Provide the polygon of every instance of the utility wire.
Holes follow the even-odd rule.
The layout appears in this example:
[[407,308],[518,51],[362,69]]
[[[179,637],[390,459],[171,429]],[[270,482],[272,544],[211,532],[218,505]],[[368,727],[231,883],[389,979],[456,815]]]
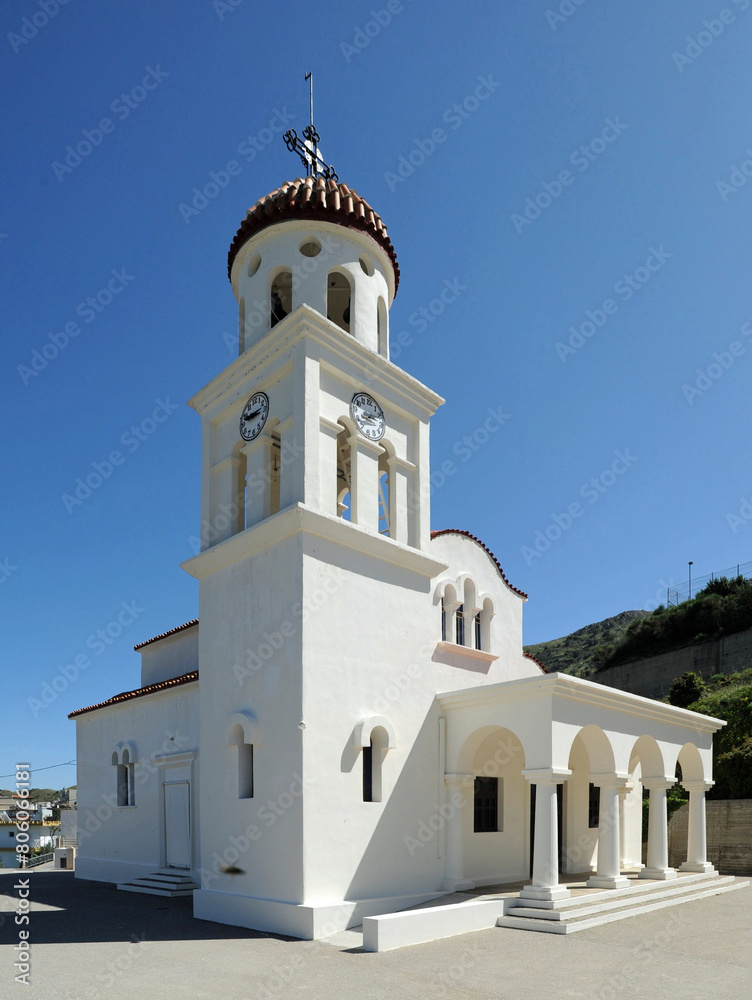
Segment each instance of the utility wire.
[[[63,762],[59,764],[42,767],[39,768],[35,767],[31,767],[30,769],[32,773],[45,770],[57,768],[62,766],[66,766],[71,765],[76,763],[76,760],[72,760],[67,762]],[[11,774],[0,775],[0,779],[2,778],[15,777],[15,772]]]

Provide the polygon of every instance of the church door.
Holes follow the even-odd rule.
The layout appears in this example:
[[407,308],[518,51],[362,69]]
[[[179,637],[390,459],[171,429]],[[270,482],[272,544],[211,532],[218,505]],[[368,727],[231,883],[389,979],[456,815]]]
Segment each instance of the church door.
[[186,781],[165,781],[163,785],[164,793],[165,841],[165,861],[167,867],[187,869],[191,868],[190,794],[190,783]]

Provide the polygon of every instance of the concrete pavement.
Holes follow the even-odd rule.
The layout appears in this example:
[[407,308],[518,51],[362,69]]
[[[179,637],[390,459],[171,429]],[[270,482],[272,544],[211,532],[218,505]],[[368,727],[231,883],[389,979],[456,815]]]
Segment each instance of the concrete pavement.
[[119,892],[108,884],[76,881],[70,871],[30,871],[31,912],[29,926],[31,987],[14,983],[19,927],[13,922],[19,898],[13,887],[20,872],[2,871],[0,875],[0,997],[41,997],[51,1000],[97,1000],[103,998],[163,1000],[263,1000],[298,996],[324,1000],[356,997],[360,1000],[469,1000],[539,1000],[545,998],[696,1000],[731,1000],[750,995],[749,963],[752,890],[748,888],[563,937],[498,928],[380,954],[347,950],[347,935],[336,943],[302,942],[192,919],[190,901]]

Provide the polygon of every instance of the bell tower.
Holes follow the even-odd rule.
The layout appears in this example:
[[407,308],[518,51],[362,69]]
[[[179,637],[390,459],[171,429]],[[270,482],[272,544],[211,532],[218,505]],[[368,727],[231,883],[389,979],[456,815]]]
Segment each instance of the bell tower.
[[[366,850],[379,818],[375,792],[365,801],[360,771],[341,762],[367,745],[397,761],[388,724],[374,723],[379,696],[425,643],[432,579],[446,568],[430,554],[429,422],[443,399],[389,361],[389,311],[400,283],[397,258],[384,223],[365,200],[334,177],[317,172],[283,185],[250,208],[229,248],[228,271],[239,312],[239,356],[189,401],[202,423],[201,551],[182,567],[199,580],[200,774],[202,886],[194,895],[195,916],[312,938],[328,910],[320,900],[347,899],[354,875],[326,846],[333,831]],[[318,162],[317,136],[307,131],[305,153]],[[352,660],[360,647],[373,651],[367,670]],[[403,875],[390,872],[389,894],[398,896]],[[349,903],[338,911],[344,927],[354,911]],[[388,621],[401,623],[384,643],[383,631]],[[374,883],[362,891],[381,898],[382,887]]]

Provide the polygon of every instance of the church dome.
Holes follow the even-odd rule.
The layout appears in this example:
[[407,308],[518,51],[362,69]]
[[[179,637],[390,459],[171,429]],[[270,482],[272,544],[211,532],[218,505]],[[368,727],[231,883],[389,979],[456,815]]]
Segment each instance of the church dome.
[[242,246],[255,234],[272,225],[289,220],[311,220],[328,222],[365,233],[383,249],[391,261],[395,278],[395,294],[399,281],[399,267],[395,251],[383,221],[365,200],[343,183],[318,176],[303,178],[288,182],[255,203],[249,210],[233,240],[228,255],[228,275],[231,274],[233,263]]

